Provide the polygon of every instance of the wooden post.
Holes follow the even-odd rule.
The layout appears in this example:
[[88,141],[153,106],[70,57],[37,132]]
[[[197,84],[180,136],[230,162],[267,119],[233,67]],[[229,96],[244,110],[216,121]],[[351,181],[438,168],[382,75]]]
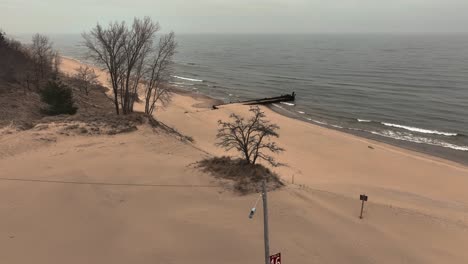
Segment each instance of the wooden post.
[[364,194],[360,195],[360,200],[362,201],[361,208],[360,219],[363,219],[363,214],[364,202],[368,200],[368,196]]
[[363,217],[363,212],[364,204],[364,200],[362,200],[361,211],[360,215],[360,219],[364,218]]

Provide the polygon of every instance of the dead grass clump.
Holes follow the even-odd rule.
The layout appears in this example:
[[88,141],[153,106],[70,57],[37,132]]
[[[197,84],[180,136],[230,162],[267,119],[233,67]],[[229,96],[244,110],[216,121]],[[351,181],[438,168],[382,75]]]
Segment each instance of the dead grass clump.
[[204,172],[208,172],[218,179],[225,179],[233,182],[233,189],[242,194],[246,194],[260,192],[262,187],[262,181],[265,177],[267,180],[267,189],[270,191],[280,188],[284,185],[277,174],[272,172],[271,170],[260,164],[249,164],[241,159],[232,159],[234,158],[223,156],[225,157],[217,157],[205,159],[199,162],[198,163],[198,168],[201,168]]

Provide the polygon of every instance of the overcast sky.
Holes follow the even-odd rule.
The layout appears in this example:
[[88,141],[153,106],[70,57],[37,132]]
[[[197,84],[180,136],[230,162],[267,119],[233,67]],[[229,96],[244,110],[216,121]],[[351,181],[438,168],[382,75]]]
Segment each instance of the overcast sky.
[[159,22],[165,31],[173,30],[177,33],[312,33],[335,32],[468,32],[468,0],[72,0],[0,0],[0,28],[9,33],[80,33],[94,26],[97,22],[106,23],[113,20],[130,20],[135,16],[150,16]]

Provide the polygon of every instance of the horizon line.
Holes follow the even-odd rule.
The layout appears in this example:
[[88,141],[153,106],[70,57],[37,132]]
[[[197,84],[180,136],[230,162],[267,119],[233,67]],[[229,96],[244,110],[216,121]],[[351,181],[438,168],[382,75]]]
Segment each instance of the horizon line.
[[[331,35],[336,34],[358,35],[369,34],[402,34],[406,35],[411,34],[419,35],[426,34],[435,34],[439,35],[446,34],[468,34],[468,31],[464,32],[444,32],[440,31],[428,32],[414,32],[410,31],[406,32],[402,31],[400,32],[396,31],[368,32],[336,32],[332,31],[322,32],[180,32],[174,31],[175,34],[188,35],[312,35],[327,34]],[[14,33],[3,31],[8,35],[31,35],[37,33],[47,35],[81,35],[83,32],[26,32],[14,32]],[[158,33],[166,34],[170,32],[163,31]]]

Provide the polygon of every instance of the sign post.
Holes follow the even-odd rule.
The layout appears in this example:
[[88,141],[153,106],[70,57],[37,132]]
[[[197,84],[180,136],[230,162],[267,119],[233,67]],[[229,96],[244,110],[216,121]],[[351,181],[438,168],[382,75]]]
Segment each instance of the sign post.
[[364,218],[363,217],[363,214],[364,202],[368,201],[368,196],[364,194],[362,195],[360,195],[360,199],[362,202],[361,208],[360,219]]
[[269,264],[281,264],[281,253],[278,253],[269,257]]

